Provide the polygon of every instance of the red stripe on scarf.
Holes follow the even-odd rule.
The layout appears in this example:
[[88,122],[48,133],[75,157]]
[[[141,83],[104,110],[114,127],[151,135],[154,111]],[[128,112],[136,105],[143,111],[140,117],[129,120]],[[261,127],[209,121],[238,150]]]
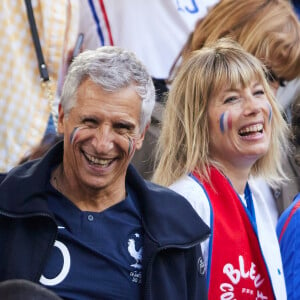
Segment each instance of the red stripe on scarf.
[[193,174],[202,184],[208,195],[212,210],[211,212],[212,216],[212,235],[210,241],[210,249],[208,270],[209,274],[208,282],[209,282],[208,298],[212,300],[221,299],[269,299],[274,299],[274,295],[270,279],[257,236],[253,228],[250,220],[242,203],[237,194],[226,177],[220,173],[217,169],[211,167],[210,172],[211,184],[201,180],[199,175],[195,171]]

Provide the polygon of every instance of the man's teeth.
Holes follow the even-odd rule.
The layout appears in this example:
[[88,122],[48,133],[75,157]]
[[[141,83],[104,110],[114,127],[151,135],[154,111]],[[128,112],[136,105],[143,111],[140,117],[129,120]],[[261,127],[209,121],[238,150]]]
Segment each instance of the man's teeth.
[[261,124],[257,124],[255,125],[251,125],[253,126],[246,127],[240,130],[239,133],[243,135],[244,134],[246,134],[254,132],[261,132],[263,129],[263,125]]
[[103,166],[106,166],[113,160],[109,159],[100,159],[87,154],[86,155],[86,156],[90,162],[93,162],[91,163]]

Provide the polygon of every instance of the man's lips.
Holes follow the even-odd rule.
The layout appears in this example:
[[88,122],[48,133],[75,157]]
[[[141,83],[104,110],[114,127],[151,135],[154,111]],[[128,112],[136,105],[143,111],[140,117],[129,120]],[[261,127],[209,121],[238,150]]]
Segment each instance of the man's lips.
[[107,167],[116,159],[110,158],[98,158],[87,153],[83,152],[84,155],[90,164],[97,165],[101,167]]

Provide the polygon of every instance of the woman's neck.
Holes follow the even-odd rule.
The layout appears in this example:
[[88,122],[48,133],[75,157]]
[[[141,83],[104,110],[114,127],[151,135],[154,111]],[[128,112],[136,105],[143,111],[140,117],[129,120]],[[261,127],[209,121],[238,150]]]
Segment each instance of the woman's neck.
[[248,169],[247,170],[239,169],[238,170],[234,169],[224,168],[226,169],[222,169],[223,172],[230,181],[237,193],[241,195],[244,194],[245,188],[249,177],[249,173],[250,173]]

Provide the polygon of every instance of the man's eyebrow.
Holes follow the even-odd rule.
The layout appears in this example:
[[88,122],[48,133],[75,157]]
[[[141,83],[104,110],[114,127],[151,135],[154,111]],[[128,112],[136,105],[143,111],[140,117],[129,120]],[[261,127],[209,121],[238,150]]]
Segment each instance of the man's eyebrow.
[[84,114],[86,115],[81,115],[79,118],[81,121],[89,119],[88,120],[90,119],[91,120],[96,120],[100,119],[96,116],[92,114]]
[[125,120],[122,119],[114,121],[115,124],[122,124],[131,128],[133,128],[137,125],[135,123],[130,121],[131,120]]

